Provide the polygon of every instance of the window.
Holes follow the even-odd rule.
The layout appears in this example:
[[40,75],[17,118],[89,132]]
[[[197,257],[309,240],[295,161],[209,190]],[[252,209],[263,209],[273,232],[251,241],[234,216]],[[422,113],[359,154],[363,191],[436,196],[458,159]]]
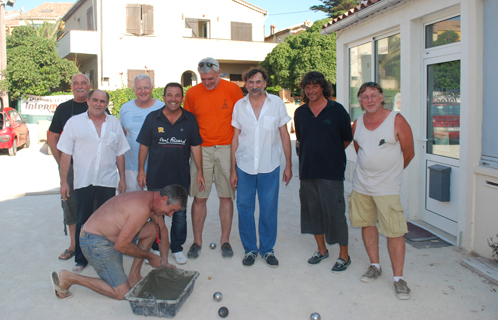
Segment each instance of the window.
[[250,41],[252,41],[252,25],[251,23],[231,22],[231,40]]
[[385,107],[391,110],[400,111],[401,98],[400,91],[400,34],[394,35],[374,40],[370,42],[349,48],[349,107],[351,120],[354,121],[363,112],[358,102],[357,95],[359,88],[364,82],[375,81],[383,88]]
[[202,20],[189,18],[185,18],[185,28],[187,29],[191,29],[192,31],[191,37],[196,38],[210,38],[209,35],[209,20]]
[[126,4],[126,29],[127,33],[138,35],[150,35],[154,34],[153,11],[153,5],[137,4]]
[[87,30],[96,30],[94,29],[93,12],[93,7],[90,7],[87,11]]
[[152,85],[154,88],[154,81],[155,83],[154,76],[154,70],[142,69],[128,69],[127,72],[128,84],[128,88],[133,88],[133,80],[135,77],[136,76],[140,74],[145,74],[151,77],[152,81]]
[[232,81],[243,81],[242,76],[242,74],[230,74],[229,78],[231,82]]
[[460,41],[460,16],[452,18],[428,25],[425,28],[426,49]]
[[22,123],[22,119],[19,114],[15,110],[11,109],[12,110],[8,110],[10,111],[8,112],[11,119],[12,120],[17,123]]
[[493,53],[498,49],[498,43],[496,40],[496,31],[498,27],[498,19],[495,18],[498,11],[498,1],[490,0],[484,0],[483,37],[483,50],[484,54],[482,63],[483,67],[483,108],[482,139],[482,152],[481,165],[486,167],[490,166],[498,169],[498,125],[498,109],[496,105],[496,85],[498,82],[498,63],[496,63],[496,57]]

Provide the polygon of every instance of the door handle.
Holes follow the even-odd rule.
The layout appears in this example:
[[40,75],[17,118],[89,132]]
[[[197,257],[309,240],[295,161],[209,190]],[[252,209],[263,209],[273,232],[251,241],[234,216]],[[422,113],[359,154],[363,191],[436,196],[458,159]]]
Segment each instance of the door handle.
[[420,141],[426,142],[429,141],[429,140],[425,138],[421,138]]

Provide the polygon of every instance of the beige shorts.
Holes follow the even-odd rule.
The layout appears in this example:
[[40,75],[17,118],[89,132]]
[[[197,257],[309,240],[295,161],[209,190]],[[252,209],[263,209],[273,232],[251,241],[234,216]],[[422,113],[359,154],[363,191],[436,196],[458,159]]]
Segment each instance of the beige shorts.
[[197,181],[197,169],[195,164],[191,160],[190,171],[190,176],[191,180],[189,194],[191,196],[207,199],[210,194],[213,182],[214,182],[217,190],[218,196],[219,197],[235,199],[235,193],[230,184],[231,147],[231,145],[220,145],[222,146],[201,147],[202,153],[203,172],[206,185],[206,189],[200,193],[196,185]]
[[393,238],[400,237],[408,232],[406,218],[404,214],[403,208],[400,203],[400,195],[374,196],[370,196],[359,193],[353,190],[353,192],[350,197],[350,219],[353,227],[359,227],[376,226],[378,219],[379,225],[379,232],[388,237]]

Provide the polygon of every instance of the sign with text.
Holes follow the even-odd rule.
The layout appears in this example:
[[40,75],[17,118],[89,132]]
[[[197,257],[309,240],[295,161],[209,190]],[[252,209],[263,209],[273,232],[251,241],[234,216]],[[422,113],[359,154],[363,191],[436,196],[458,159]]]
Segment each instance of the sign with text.
[[28,115],[42,115],[40,116],[49,115],[49,116],[53,115],[58,105],[69,100],[73,98],[73,95],[46,96],[42,96],[26,95],[21,100],[21,114]]

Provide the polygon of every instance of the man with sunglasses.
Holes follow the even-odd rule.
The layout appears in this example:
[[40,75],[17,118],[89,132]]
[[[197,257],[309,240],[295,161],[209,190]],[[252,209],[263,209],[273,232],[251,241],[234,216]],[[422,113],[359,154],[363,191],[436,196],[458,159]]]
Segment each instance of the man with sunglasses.
[[198,62],[198,70],[202,83],[198,84],[187,91],[183,108],[196,116],[199,126],[200,134],[203,141],[201,145],[202,153],[202,163],[206,189],[201,192],[197,187],[197,168],[194,164],[190,166],[190,171],[191,180],[189,194],[194,197],[192,208],[192,218],[194,241],[188,253],[188,258],[193,259],[197,258],[202,247],[202,232],[207,213],[206,203],[211,191],[212,184],[214,180],[220,202],[219,211],[221,226],[221,249],[223,258],[228,259],[234,255],[229,240],[233,215],[233,201],[235,197],[235,193],[230,184],[230,174],[231,164],[230,157],[231,143],[234,130],[231,124],[233,110],[235,103],[243,97],[242,91],[237,84],[221,79],[221,69],[218,61],[209,57]]
[[[409,299],[411,291],[403,277],[403,271],[405,252],[405,243],[403,235],[408,232],[406,220],[400,201],[400,193],[403,171],[414,157],[414,144],[411,128],[403,116],[396,112],[385,108],[383,90],[376,82],[366,82],[360,88],[357,95],[361,107],[365,112],[356,119],[353,125],[354,146],[358,155],[353,180],[353,192],[351,196],[351,204],[350,215],[352,226],[362,228],[362,235],[365,247],[370,260],[370,265],[367,271],[361,278],[362,282],[371,283],[382,274],[379,257],[379,232],[387,236],[387,244],[393,270],[395,292],[398,299],[404,300]],[[377,230],[377,219],[380,225]]]

